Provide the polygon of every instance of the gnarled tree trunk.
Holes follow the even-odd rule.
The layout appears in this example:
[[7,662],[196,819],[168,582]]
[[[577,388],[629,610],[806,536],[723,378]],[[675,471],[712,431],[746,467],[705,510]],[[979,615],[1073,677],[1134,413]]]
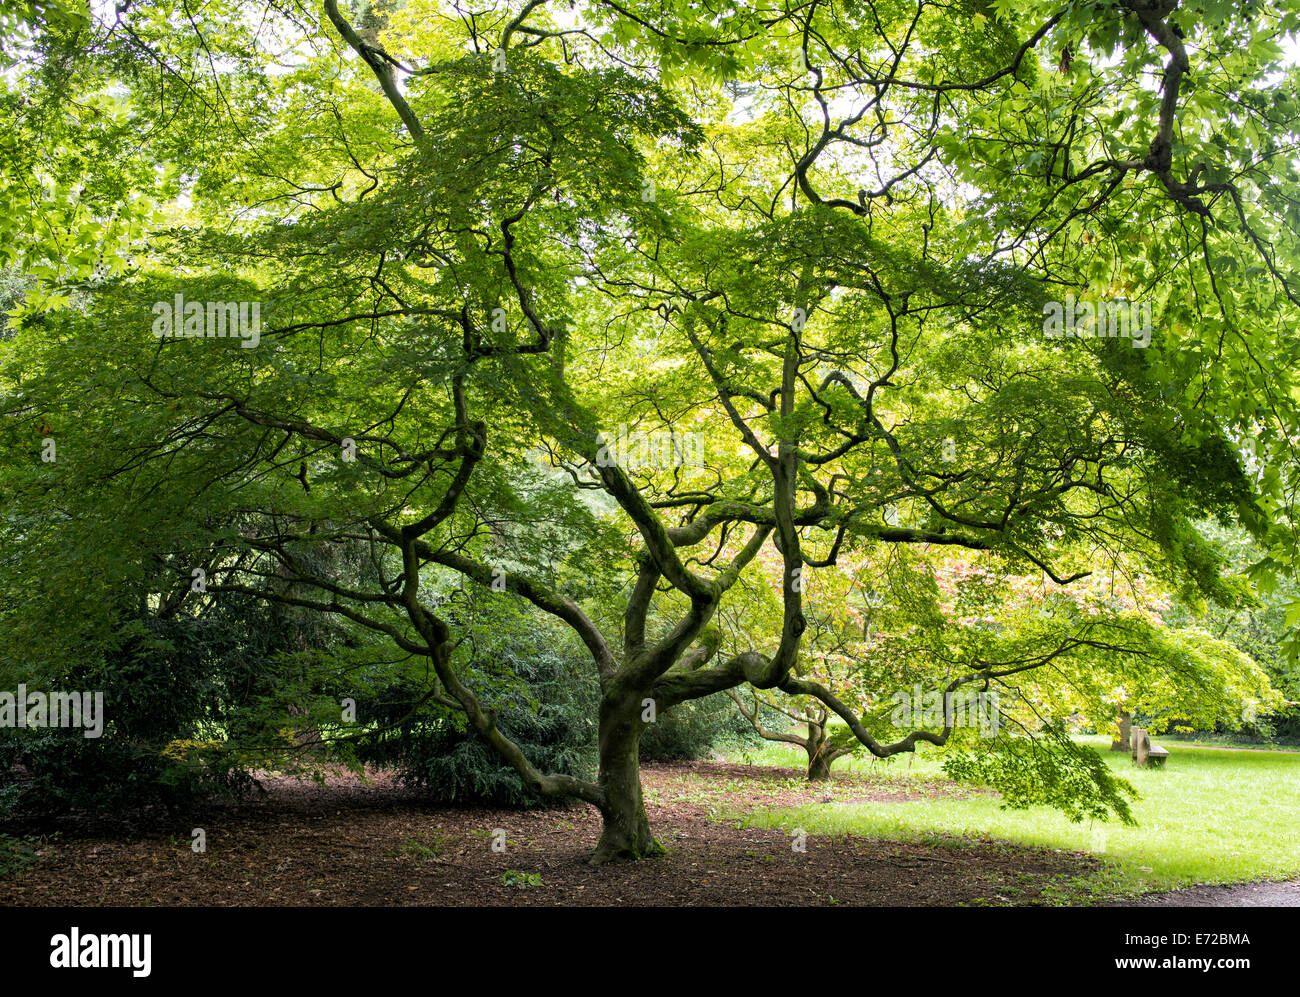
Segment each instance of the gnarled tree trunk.
[[807,779],[812,781],[830,778],[831,766],[834,756],[827,743],[825,725],[811,720],[808,723],[808,736],[805,746],[809,759]]
[[622,859],[639,859],[661,854],[666,850],[654,838],[645,812],[639,769],[639,743],[644,726],[641,716],[641,699],[633,693],[609,691],[602,700],[600,710],[599,760],[599,782],[606,796],[600,807],[603,820],[603,832],[590,862],[601,863]]
[[827,733],[826,712],[821,711],[819,720],[808,720],[809,733],[805,745],[809,758],[807,779],[813,781],[831,778],[831,767],[837,759],[851,753],[848,749],[832,747]]

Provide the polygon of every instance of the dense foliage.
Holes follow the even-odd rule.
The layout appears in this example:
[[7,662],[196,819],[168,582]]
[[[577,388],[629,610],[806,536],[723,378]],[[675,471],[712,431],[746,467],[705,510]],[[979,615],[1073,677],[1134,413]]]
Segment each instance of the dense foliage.
[[[1294,147],[1300,136],[1299,72],[1282,58],[1300,15],[1282,2],[884,0],[862,4],[502,2],[471,14],[441,0],[314,5],[215,0],[200,11],[166,0],[99,9],[61,0],[1,16],[0,248],[25,283],[0,350],[0,625],[0,683],[75,681],[67,662],[119,646],[122,591],[144,592],[137,619],[188,598],[197,620],[233,598],[276,604],[331,631],[277,655],[252,724],[227,723],[205,752],[270,751],[323,739],[344,755],[388,721],[404,736],[391,755],[415,778],[464,793],[438,753],[477,751],[448,732],[471,731],[518,775],[518,793],[585,800],[605,818],[597,859],[655,854],[637,769],[652,715],[690,730],[727,691],[789,697],[832,715],[865,750],[884,758],[926,743],[955,749],[952,771],[993,782],[1013,805],[1054,804],[1072,816],[1126,814],[1125,787],[1065,737],[1067,718],[1121,708],[1169,710],[1207,676],[1225,680],[1201,711],[1207,719],[1273,695],[1249,657],[1154,615],[1146,596],[1238,612],[1283,587],[1300,551],[1294,515],[1300,241]],[[819,674],[813,631],[842,631],[855,589],[835,579],[849,565],[879,572],[906,609],[901,649],[857,647],[853,684]],[[952,722],[895,724],[875,706],[916,681],[943,699],[965,688],[1001,691],[1013,722],[974,746]],[[596,691],[532,710],[572,657],[518,643],[508,623],[523,605],[567,629]],[[1010,614],[992,624],[948,597],[929,565],[959,551]],[[583,708],[596,737],[596,772],[559,740]],[[1244,529],[1259,556],[1236,563],[1205,522]],[[338,719],[344,699],[374,706],[359,730]],[[1284,656],[1294,661],[1300,610],[1288,602]]]

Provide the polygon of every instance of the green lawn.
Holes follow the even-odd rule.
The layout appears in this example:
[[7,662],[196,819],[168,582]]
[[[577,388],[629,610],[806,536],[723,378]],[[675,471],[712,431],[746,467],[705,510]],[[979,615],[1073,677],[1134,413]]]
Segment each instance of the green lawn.
[[[1142,796],[1132,805],[1137,827],[1124,827],[1116,822],[1075,824],[1043,806],[1020,812],[1000,809],[998,798],[982,794],[939,795],[918,801],[859,804],[824,804],[759,811],[738,817],[750,826],[801,828],[812,834],[849,833],[875,837],[922,839],[937,833],[1095,852],[1107,865],[1081,886],[1102,894],[1168,889],[1198,883],[1223,883],[1300,877],[1300,755],[1206,750],[1164,742],[1171,753],[1165,770],[1135,770],[1126,754],[1108,752],[1109,739],[1083,736],[1079,742],[1095,746],[1112,769],[1128,778]],[[837,761],[836,771],[875,772],[884,783],[925,791],[925,784],[943,780],[936,752],[918,755],[909,771],[906,757],[885,765],[858,758]],[[758,764],[801,766],[805,757],[799,749],[772,743],[747,757]]]
[[1276,751],[1300,753],[1300,744],[1288,743],[1254,742],[1228,736],[1218,737],[1203,736],[1198,739],[1175,734],[1153,735],[1153,740],[1165,746],[1175,744],[1193,747],[1198,746],[1221,748],[1230,748],[1255,751]]

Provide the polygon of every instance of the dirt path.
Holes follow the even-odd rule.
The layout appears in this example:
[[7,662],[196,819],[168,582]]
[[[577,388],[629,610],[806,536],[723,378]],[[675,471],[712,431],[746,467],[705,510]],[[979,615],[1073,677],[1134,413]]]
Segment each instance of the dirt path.
[[1270,882],[1225,886],[1197,886],[1167,893],[1147,894],[1122,906],[1179,907],[1300,907],[1300,881],[1285,882]]

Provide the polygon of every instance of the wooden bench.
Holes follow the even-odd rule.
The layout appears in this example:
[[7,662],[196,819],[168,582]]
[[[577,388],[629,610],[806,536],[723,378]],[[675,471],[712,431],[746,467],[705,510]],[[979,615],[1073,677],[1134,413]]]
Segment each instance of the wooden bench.
[[1151,745],[1148,731],[1138,727],[1133,727],[1131,731],[1131,755],[1134,764],[1139,767],[1150,767],[1163,768],[1170,753],[1165,748]]

